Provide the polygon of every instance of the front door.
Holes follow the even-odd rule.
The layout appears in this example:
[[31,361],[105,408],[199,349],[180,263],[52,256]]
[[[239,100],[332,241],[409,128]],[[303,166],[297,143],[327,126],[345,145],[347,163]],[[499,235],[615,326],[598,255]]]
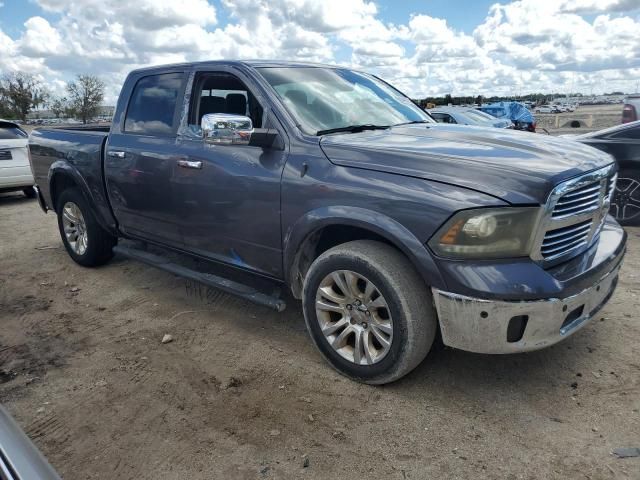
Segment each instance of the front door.
[[[188,157],[188,165],[176,172],[174,189],[176,209],[179,213],[179,225],[186,249],[203,256],[277,278],[282,278],[282,245],[280,219],[280,189],[282,172],[286,159],[286,149],[271,149],[242,145],[217,145],[205,144],[202,137],[193,135],[182,138],[182,154]],[[188,130],[197,132],[202,116],[208,113],[228,113],[250,116],[255,127],[277,128],[284,140],[284,132],[275,118],[266,118],[263,108],[250,88],[250,82],[228,72],[199,72],[194,79]]]

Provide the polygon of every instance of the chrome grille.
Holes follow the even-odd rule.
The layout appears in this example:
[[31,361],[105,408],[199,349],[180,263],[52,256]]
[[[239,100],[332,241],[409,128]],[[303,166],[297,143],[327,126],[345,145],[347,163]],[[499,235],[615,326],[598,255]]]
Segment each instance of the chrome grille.
[[552,256],[556,254],[585,244],[588,240],[589,234],[591,230],[593,222],[591,219],[577,224],[548,231],[545,235],[541,248],[542,256],[547,257]]
[[6,149],[2,149],[1,151],[0,149],[0,161],[3,160],[10,160],[12,159],[12,155],[11,150]]
[[576,255],[590,246],[597,239],[609,209],[611,196],[615,187],[615,165],[609,166],[567,181],[554,188],[549,197],[541,222],[541,226],[535,240],[536,247],[532,255],[533,259],[549,264],[556,263]]
[[572,191],[564,195],[558,199],[552,213],[552,217],[557,218],[587,212],[598,208],[600,204],[601,191],[602,187],[601,182],[598,181]]

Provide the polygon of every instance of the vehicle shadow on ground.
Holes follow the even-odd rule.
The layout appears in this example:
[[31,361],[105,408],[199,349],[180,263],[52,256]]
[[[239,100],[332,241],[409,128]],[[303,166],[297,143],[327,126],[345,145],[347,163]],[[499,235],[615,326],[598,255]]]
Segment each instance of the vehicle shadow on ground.
[[[466,352],[436,344],[424,361],[405,377],[382,388],[385,392],[407,398],[414,398],[426,392],[437,398],[459,398],[487,397],[487,391],[492,392],[490,397],[500,406],[512,408],[520,395],[534,395],[538,392],[557,387],[565,387],[571,392],[571,384],[585,363],[598,362],[598,349],[588,345],[598,345],[606,331],[595,331],[587,328],[558,344],[539,351],[506,355],[489,355]],[[300,302],[285,294],[287,309],[282,315],[258,306],[257,312],[264,312],[258,322],[249,318],[234,322],[234,328],[243,330],[248,337],[256,334],[255,323],[261,324],[259,335],[286,352],[297,346],[300,355],[308,356],[311,362],[325,363],[320,354],[313,346],[307,332]],[[599,330],[607,330],[604,323]],[[332,370],[329,365],[325,364],[327,370]],[[364,388],[380,389],[376,386]],[[339,378],[338,372],[331,372]]]
[[581,382],[581,377],[592,369],[596,369],[598,362],[598,349],[588,345],[598,345],[601,333],[588,329],[580,332],[558,344],[538,351],[505,355],[478,354],[445,347],[432,351],[419,366],[405,377],[387,387],[393,391],[411,396],[420,391],[438,391],[437,395],[442,398],[454,399],[458,396],[466,398],[491,398],[497,408],[504,407],[514,407],[514,401],[527,397],[527,401],[535,402],[535,396],[541,393],[560,388],[568,394],[575,392],[576,379]]
[[0,207],[4,205],[19,205],[17,204],[32,202],[37,203],[36,199],[26,197],[23,193],[19,192],[11,192],[7,193],[0,193]]

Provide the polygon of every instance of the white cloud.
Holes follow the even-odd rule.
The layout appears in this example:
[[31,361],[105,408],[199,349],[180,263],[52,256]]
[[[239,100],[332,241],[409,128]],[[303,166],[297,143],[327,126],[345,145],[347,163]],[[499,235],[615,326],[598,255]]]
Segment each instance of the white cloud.
[[56,91],[76,73],[90,73],[100,75],[109,85],[107,100],[113,103],[122,81],[130,69],[153,64],[223,58],[254,58],[291,59],[349,64],[381,75],[407,93],[416,96],[455,94],[510,94],[534,91],[580,90],[585,91],[633,90],[640,68],[640,0],[522,0],[492,6],[473,32],[458,32],[444,19],[416,12],[397,25],[387,22],[373,0],[223,0],[218,9],[205,0],[82,0],[33,0],[42,10],[42,15],[32,17],[25,22],[18,37],[11,38],[0,30],[0,72],[18,70],[31,72],[48,81]]

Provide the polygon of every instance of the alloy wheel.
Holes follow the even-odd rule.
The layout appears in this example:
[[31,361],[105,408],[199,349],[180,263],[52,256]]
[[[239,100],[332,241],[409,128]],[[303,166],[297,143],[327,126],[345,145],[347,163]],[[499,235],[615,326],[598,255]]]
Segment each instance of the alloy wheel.
[[393,339],[393,323],[388,303],[374,283],[361,274],[348,270],[338,270],[327,275],[319,285],[316,295],[315,309],[320,328],[329,345],[342,357],[357,365],[372,365],[382,360],[390,350]]
[[616,219],[624,221],[636,218],[640,215],[640,183],[637,179],[631,178],[618,178],[611,203],[611,209],[613,214]]
[[65,236],[72,250],[78,255],[84,255],[88,247],[88,236],[85,219],[79,207],[74,202],[68,202],[64,204],[62,214],[62,220]]

